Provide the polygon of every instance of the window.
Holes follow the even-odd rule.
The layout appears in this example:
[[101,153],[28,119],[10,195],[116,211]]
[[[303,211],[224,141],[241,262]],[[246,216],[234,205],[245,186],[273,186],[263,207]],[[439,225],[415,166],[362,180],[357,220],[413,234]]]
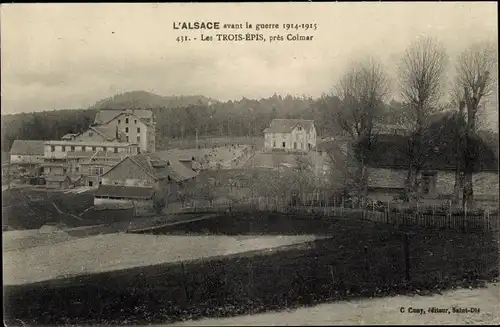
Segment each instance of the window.
[[75,168],[76,173],[77,172],[81,171],[80,170],[79,168],[81,167],[77,166]]
[[62,148],[62,152],[66,152],[66,148],[63,144]]
[[137,147],[137,153],[139,153],[140,155],[141,151],[140,147]]
[[297,149],[297,142],[294,142],[294,149]]
[[286,146],[286,142],[282,142],[282,147],[285,148]]
[[429,194],[433,193],[435,189],[437,176],[436,172],[423,172],[422,175],[421,192],[425,194]]
[[137,142],[140,142],[140,135],[137,135]]
[[118,123],[119,124],[121,124],[121,120],[119,118]]
[[[127,118],[126,117],[125,123],[128,124],[129,123],[129,119]],[[128,128],[127,127],[127,129],[128,129]]]
[[75,150],[75,146],[71,146],[71,151],[74,152]]
[[129,132],[129,128],[127,126],[125,129],[126,134],[127,133]]
[[114,149],[114,153],[118,153],[118,149],[116,146]]
[[88,135],[88,136],[92,137],[93,136],[93,132],[89,132]]
[[298,130],[299,131],[303,130],[302,129],[299,125]]
[[94,147],[96,146],[92,147],[92,151],[95,152],[96,151],[96,147]]
[[129,136],[126,136],[126,142],[129,142]]
[[51,152],[55,152],[55,146],[51,146]]
[[103,147],[103,152],[106,152],[107,150],[107,148],[105,147]]
[[137,124],[137,120],[134,120],[134,124]]
[[137,133],[140,133],[140,128],[138,126],[137,131]]
[[276,147],[276,141],[273,141],[273,147]]
[[300,144],[300,148],[303,149],[304,149],[304,146],[302,142]]
[[65,168],[63,168],[63,173],[66,173],[67,171],[67,169]]

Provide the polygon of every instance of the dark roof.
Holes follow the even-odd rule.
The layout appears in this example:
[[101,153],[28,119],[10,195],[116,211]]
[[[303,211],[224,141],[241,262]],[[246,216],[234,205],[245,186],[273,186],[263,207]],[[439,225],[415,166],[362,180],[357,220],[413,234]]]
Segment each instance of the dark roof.
[[[366,162],[368,166],[376,168],[390,168],[407,169],[408,165],[409,136],[397,135],[378,135],[374,137],[371,149],[367,152]],[[434,146],[428,147],[427,158],[424,162],[422,169],[437,170],[451,170],[455,169],[455,146],[450,142],[448,142],[444,139],[438,139]],[[492,146],[488,144],[482,139],[473,139],[476,144],[477,154],[476,171],[498,171],[498,159]]]
[[190,169],[180,162],[177,157],[166,154],[160,158],[155,155],[149,155],[150,162],[154,164],[163,164],[163,167],[153,167],[163,175],[167,175],[175,181],[178,182],[187,180],[193,178],[197,176],[197,172],[192,169]]
[[47,141],[33,140],[14,140],[13,144],[12,145],[10,153],[16,155],[44,155],[44,143]]
[[314,125],[314,120],[292,119],[273,119],[269,127],[264,130],[265,133],[290,133],[298,124],[309,132]]
[[105,125],[98,125],[100,126],[96,126],[90,127],[90,128],[102,136],[108,141],[112,141],[116,139],[117,127]]
[[[129,159],[149,175],[157,180],[170,177],[174,181],[178,182],[190,179],[198,175],[196,172],[186,167],[175,158],[168,158],[164,156],[161,159],[153,154],[148,155],[144,154],[140,154],[127,157],[116,165],[115,167],[121,164],[126,160]],[[111,170],[106,173],[109,173],[112,169]]]
[[120,197],[124,198],[137,199],[151,199],[154,193],[154,189],[150,187],[139,187],[127,186],[105,185],[100,185],[98,189],[95,194],[95,196]]

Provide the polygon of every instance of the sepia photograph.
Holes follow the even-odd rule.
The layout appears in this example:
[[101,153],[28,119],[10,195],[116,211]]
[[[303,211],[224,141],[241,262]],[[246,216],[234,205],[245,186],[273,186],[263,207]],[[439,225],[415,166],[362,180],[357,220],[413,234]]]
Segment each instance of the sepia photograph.
[[120,325],[192,326],[500,324],[499,108],[498,103],[498,2],[456,2],[376,2],[46,3],[0,4],[3,309],[4,326],[67,326]]

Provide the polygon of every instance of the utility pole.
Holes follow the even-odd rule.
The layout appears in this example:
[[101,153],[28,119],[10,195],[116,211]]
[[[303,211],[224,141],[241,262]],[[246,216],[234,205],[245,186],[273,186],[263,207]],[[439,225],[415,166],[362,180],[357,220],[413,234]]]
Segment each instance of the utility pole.
[[196,128],[196,150],[198,150],[198,128]]
[[11,156],[9,152],[8,157],[8,168],[7,166],[8,170],[7,178],[8,184],[8,189],[10,192],[11,186]]

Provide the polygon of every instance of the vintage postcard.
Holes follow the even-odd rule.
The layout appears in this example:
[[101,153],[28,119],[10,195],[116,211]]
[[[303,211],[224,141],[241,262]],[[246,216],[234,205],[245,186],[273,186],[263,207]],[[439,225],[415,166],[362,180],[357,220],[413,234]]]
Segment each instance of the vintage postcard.
[[500,324],[499,229],[498,20],[496,2],[334,3],[217,3],[1,4],[1,114],[4,325],[11,326],[64,325],[257,325]]

